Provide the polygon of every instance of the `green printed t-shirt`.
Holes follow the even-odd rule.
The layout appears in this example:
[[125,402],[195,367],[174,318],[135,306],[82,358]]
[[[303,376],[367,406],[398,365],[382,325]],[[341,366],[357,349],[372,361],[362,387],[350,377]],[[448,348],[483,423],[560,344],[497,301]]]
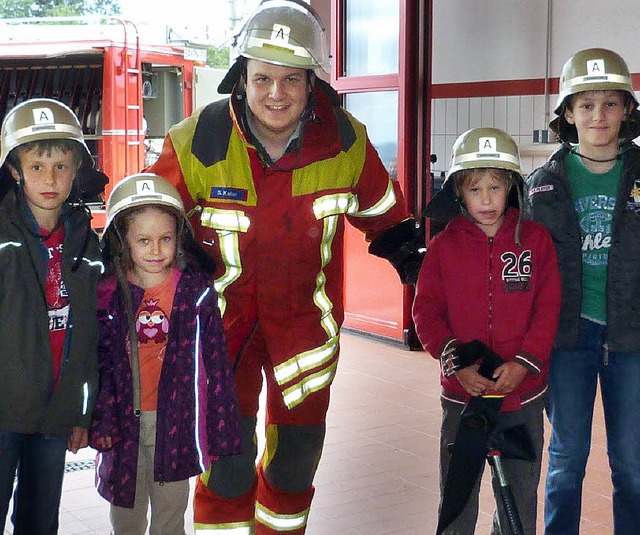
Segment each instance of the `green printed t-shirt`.
[[607,173],[598,174],[591,172],[576,154],[569,153],[564,160],[567,177],[571,186],[573,201],[581,231],[582,245],[582,317],[606,325],[606,290],[608,255],[611,242],[613,217],[622,165],[619,159]]

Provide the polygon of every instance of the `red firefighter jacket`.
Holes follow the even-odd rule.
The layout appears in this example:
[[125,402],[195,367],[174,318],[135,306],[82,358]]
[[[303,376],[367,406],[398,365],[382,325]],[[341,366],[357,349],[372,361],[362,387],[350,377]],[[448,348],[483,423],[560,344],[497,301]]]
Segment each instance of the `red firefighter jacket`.
[[197,236],[217,261],[216,283],[231,359],[235,357],[257,323],[261,329],[286,405],[293,408],[309,394],[328,386],[335,375],[338,353],[339,329],[343,321],[343,238],[345,218],[364,233],[367,240],[408,217],[397,183],[392,181],[367,136],[364,126],[341,107],[333,105],[326,94],[316,87],[313,91],[314,108],[303,128],[299,143],[274,164],[265,164],[242,125],[243,102],[235,93],[227,100],[212,103],[171,129],[167,137],[159,160],[150,170],[172,181],[181,192]]
[[[506,397],[502,405],[503,410],[517,409],[524,403],[533,400],[546,390],[549,358],[557,326],[560,303],[560,281],[554,245],[548,232],[542,225],[527,221],[520,221],[520,247],[515,242],[515,231],[519,218],[518,210],[510,208],[501,227],[493,238],[488,238],[483,231],[464,216],[459,215],[440,233],[431,240],[419,275],[413,309],[413,315],[418,336],[426,350],[435,358],[439,358],[447,344],[456,338],[463,344],[477,339],[488,345],[506,361],[516,360],[528,368],[529,372],[518,388]],[[447,378],[441,373],[442,397],[455,402],[465,403],[470,398],[454,375]]]

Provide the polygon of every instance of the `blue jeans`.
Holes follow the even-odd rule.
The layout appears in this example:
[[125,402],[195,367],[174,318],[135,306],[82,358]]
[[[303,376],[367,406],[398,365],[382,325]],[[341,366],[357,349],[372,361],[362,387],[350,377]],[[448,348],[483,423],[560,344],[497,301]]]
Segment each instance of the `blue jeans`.
[[607,352],[604,347],[607,327],[581,319],[579,342],[574,350],[554,352],[551,358],[547,411],[552,427],[549,449],[549,460],[545,499],[545,535],[578,535],[581,512],[582,487],[590,446],[595,395],[599,378],[603,403],[609,462],[612,473],[614,530],[615,535],[635,535],[639,534],[640,490],[640,353]]
[[67,437],[53,437],[36,434],[24,434],[0,430],[0,532],[4,532],[9,503],[12,496],[16,470],[18,475],[17,486],[15,492],[13,513],[11,519],[14,525],[14,535],[55,535],[58,531],[58,518],[65,464]]

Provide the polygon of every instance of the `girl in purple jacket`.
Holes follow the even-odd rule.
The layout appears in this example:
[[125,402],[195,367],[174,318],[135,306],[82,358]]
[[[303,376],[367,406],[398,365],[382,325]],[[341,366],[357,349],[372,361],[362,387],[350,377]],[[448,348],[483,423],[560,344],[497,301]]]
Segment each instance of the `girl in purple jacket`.
[[184,519],[189,493],[189,478],[205,471],[210,462],[220,456],[238,454],[241,450],[239,415],[234,380],[227,353],[216,293],[206,255],[195,248],[179,194],[169,182],[156,174],[140,173],[126,178],[118,183],[109,197],[104,242],[110,273],[98,287],[100,388],[90,430],[91,444],[100,452],[96,463],[98,492],[111,503],[110,516],[115,534],[145,534],[147,527],[147,510],[151,504],[150,533],[184,534]]

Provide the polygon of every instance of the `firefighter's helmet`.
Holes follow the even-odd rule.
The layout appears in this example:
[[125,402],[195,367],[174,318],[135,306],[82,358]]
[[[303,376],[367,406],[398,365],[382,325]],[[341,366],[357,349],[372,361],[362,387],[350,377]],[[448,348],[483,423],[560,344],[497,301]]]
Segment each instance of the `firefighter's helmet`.
[[524,178],[520,163],[519,151],[515,142],[510,135],[500,129],[491,127],[480,127],[468,130],[459,136],[453,145],[451,157],[451,163],[448,173],[441,190],[436,193],[425,209],[425,216],[436,220],[445,221],[449,220],[460,212],[458,185],[457,182],[463,171],[473,169],[492,168],[507,171],[510,185],[517,184],[513,194],[509,197],[509,205],[519,206],[518,192]]
[[262,0],[254,13],[248,18],[234,38],[235,48],[240,56],[278,65],[314,70],[319,68],[329,73],[329,54],[325,29],[321,19],[312,7],[301,0]]
[[146,205],[157,205],[171,208],[184,219],[186,226],[188,224],[182,200],[176,188],[164,178],[153,173],[138,173],[126,177],[119,181],[113,189],[106,204],[106,214],[105,231],[109,229],[115,218],[124,211],[130,208]]
[[477,168],[493,168],[502,169],[514,173],[522,179],[523,175],[520,164],[519,150],[511,136],[498,128],[486,127],[481,127],[468,130],[457,138],[452,148],[451,163],[447,176],[447,182],[460,171]]
[[576,127],[567,122],[564,116],[569,97],[581,92],[599,90],[617,90],[626,93],[630,98],[629,123],[621,128],[621,137],[632,139],[640,134],[639,120],[640,116],[637,111],[638,104],[633,87],[627,64],[621,56],[611,50],[600,48],[592,48],[579,51],[567,60],[562,69],[559,85],[559,94],[556,102],[555,113],[559,116],[550,122],[550,127],[562,141],[574,143],[578,141]]
[[45,98],[35,98],[26,101],[12,108],[7,114],[2,124],[0,135],[0,166],[4,165],[10,152],[14,149],[30,142],[57,139],[66,139],[75,141],[81,145],[82,155],[85,160],[91,161],[91,154],[85,143],[82,129],[76,116],[68,106],[56,100]]

